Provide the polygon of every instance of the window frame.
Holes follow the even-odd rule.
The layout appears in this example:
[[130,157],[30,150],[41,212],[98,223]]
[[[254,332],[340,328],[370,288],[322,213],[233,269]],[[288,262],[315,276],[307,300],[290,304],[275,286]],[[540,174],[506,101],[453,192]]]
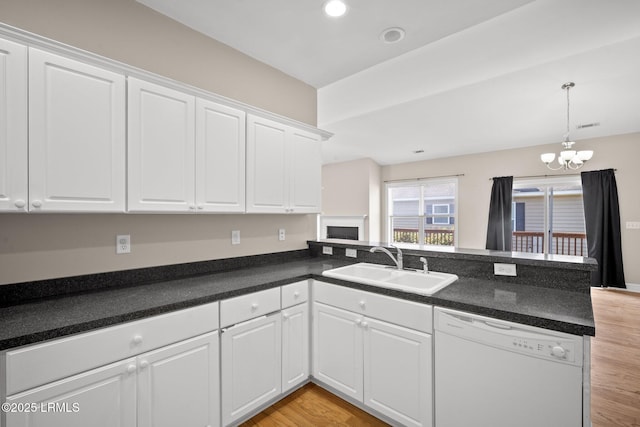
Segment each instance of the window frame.
[[[449,178],[434,178],[385,182],[384,191],[384,232],[390,244],[396,244],[393,240],[393,222],[394,218],[417,218],[418,222],[418,244],[397,242],[404,245],[412,245],[418,247],[428,246],[451,247],[458,247],[459,229],[458,213],[459,209],[458,198],[459,181],[457,177]],[[402,188],[404,187],[418,187],[419,191],[418,204],[418,215],[394,216],[391,195],[392,188]],[[424,187],[441,184],[454,184],[454,195],[437,198],[439,200],[451,197],[450,203],[436,203],[431,205],[436,206],[447,206],[448,214],[433,214],[433,207],[431,215],[426,213],[426,203],[429,199],[433,200],[433,197],[426,197]],[[432,226],[453,226],[453,245],[429,245],[420,242],[425,242],[427,218],[432,218]],[[436,223],[434,220],[439,217],[446,218],[447,223]]]
[[[553,201],[550,205],[549,198],[555,197],[554,187],[569,185],[575,185],[580,186],[579,192],[582,198],[582,184],[580,175],[571,175],[567,176],[546,177],[532,178],[514,178],[513,184],[512,197],[515,195],[515,190],[529,188],[538,188],[542,191],[539,192],[543,199],[543,231],[544,235],[543,244],[543,254],[555,254],[550,246],[553,241],[552,238],[554,230],[551,223],[552,217]],[[512,212],[512,216],[515,222],[515,212]],[[512,232],[516,230],[512,226]],[[512,206],[515,208],[515,201]]]

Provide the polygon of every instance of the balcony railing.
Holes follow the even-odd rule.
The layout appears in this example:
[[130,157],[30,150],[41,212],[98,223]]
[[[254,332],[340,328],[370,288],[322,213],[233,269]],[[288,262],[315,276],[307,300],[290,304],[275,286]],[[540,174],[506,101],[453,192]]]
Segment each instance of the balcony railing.
[[[563,255],[588,256],[586,235],[583,233],[570,233],[558,232],[552,234],[551,249],[551,253]],[[512,250],[522,252],[543,253],[544,243],[544,232],[515,231],[512,235]],[[425,230],[425,241],[421,244],[435,245],[452,246],[454,239],[454,230]],[[393,242],[412,243],[418,244],[419,234],[418,230],[414,229],[398,229],[393,229]]]
[[419,242],[419,232],[415,229],[401,229],[397,228],[393,230],[393,241],[396,242],[432,245],[453,246],[454,242],[454,230],[425,230],[425,242]]
[[[552,236],[550,252],[554,254],[565,255],[588,256],[586,235],[583,233],[576,233],[554,232]],[[544,243],[544,232],[514,231],[512,239],[512,251],[543,253]]]

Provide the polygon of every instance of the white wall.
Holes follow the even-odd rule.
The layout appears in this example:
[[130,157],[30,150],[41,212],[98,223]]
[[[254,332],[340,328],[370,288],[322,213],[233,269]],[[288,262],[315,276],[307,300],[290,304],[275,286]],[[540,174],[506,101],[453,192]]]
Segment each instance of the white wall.
[[[409,179],[423,177],[460,174],[458,195],[459,205],[458,218],[459,246],[463,248],[484,248],[486,240],[486,228],[492,182],[490,178],[500,176],[520,176],[562,174],[561,172],[551,172],[539,161],[539,154],[547,152],[560,150],[560,143],[541,146],[446,158],[386,166],[382,167],[382,180]],[[622,244],[626,281],[632,283],[640,283],[640,263],[636,262],[640,248],[640,230],[628,230],[624,228],[626,221],[640,221],[640,198],[638,194],[638,186],[640,182],[640,169],[637,164],[640,154],[640,133],[577,141],[577,149],[593,149],[595,153],[593,158],[582,170],[595,170],[611,168],[617,169],[616,178],[619,194],[622,228]]]
[[[0,284],[4,284],[75,275],[299,249],[307,248],[306,240],[315,238],[315,215],[134,215],[0,214]],[[3,23],[110,58],[312,125],[316,125],[316,90],[308,85],[184,26],[132,0],[1,0],[0,5],[0,19]],[[115,256],[115,234],[131,234],[132,254]],[[230,234],[233,229],[241,230],[241,245],[231,246]],[[286,241],[278,242],[277,228],[286,228]]]

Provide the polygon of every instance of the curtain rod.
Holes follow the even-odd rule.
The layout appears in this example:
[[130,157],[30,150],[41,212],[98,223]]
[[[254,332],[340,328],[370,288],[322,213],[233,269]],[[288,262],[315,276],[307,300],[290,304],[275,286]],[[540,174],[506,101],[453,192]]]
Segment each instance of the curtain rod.
[[[512,178],[517,179],[541,178],[554,177],[574,177],[582,175],[579,173],[574,173],[572,174],[551,174],[539,175],[519,176],[515,176]],[[498,177],[491,177],[493,178],[489,178],[489,180],[493,180]],[[617,172],[617,169],[613,169],[614,172]],[[586,171],[584,172],[588,172],[590,171]]]
[[428,177],[410,178],[404,179],[390,180],[386,180],[382,182],[389,183],[394,182],[415,181],[434,179],[445,178],[457,177],[464,176],[464,174],[454,174],[452,175],[447,175]]

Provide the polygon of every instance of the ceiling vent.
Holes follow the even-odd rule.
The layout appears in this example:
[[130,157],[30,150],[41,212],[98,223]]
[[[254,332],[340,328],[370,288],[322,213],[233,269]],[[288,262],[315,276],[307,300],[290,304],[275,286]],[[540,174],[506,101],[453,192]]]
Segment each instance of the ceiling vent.
[[600,123],[598,122],[594,122],[592,123],[576,125],[576,129],[582,129],[594,127],[600,126]]
[[405,31],[401,28],[397,27],[393,27],[385,30],[380,34],[380,39],[384,42],[388,44],[396,43],[402,40],[405,35]]

